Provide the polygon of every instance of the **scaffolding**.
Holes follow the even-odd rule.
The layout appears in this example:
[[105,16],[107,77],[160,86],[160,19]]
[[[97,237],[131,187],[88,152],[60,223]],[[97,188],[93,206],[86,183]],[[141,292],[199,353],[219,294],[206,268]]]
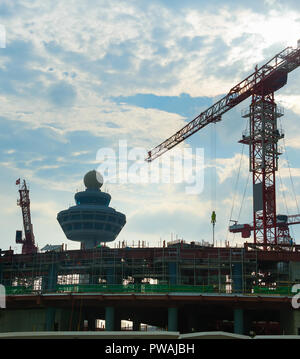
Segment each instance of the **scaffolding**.
[[[231,294],[230,293],[285,295],[291,294],[292,285],[300,282],[300,275],[295,275],[295,266],[300,263],[300,253],[296,252],[272,253],[263,253],[258,249],[220,247],[218,248],[199,246],[194,244],[186,245],[180,242],[166,247],[138,248],[110,248],[105,246],[87,250],[77,250],[28,254],[24,255],[14,254],[10,251],[0,252],[0,281],[6,288],[7,295],[14,294],[64,292],[141,293],[159,293],[182,292]],[[296,269],[299,272],[299,265]]]

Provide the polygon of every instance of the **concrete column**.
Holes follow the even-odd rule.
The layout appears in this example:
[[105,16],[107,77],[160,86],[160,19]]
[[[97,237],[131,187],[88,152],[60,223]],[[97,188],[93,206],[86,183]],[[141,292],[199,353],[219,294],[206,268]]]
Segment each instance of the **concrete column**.
[[243,309],[239,308],[235,308],[234,311],[234,333],[237,334],[244,334],[244,313]]
[[45,330],[48,331],[52,331],[56,329],[54,327],[55,323],[55,319],[56,309],[52,307],[48,307],[46,310],[46,317]]
[[169,309],[168,307],[168,331],[177,331],[178,329],[178,308],[174,307],[170,307]]
[[105,330],[108,331],[114,331],[115,317],[115,311],[114,307],[106,307],[105,310]]

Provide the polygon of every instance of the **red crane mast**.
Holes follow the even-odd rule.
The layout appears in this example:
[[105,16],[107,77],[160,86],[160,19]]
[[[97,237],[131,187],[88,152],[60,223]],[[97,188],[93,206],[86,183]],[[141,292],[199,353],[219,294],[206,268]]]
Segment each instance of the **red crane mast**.
[[252,98],[249,112],[244,117],[250,117],[250,132],[239,141],[249,145],[250,169],[253,175],[253,217],[254,243],[263,245],[263,249],[267,249],[268,245],[278,245],[276,214],[275,173],[278,168],[278,153],[277,142],[284,136],[277,130],[277,120],[282,114],[277,108],[274,98],[274,93],[286,84],[288,73],[300,66],[300,47],[298,42],[298,47],[295,49],[288,47],[276,55],[269,61],[259,68],[256,67],[253,73],[235,86],[220,100],[199,115],[180,130],[149,152],[146,161],[150,162],[186,139],[209,124],[220,121],[222,115],[251,96]]
[[24,232],[25,237],[26,238],[22,239],[22,231],[16,231],[16,243],[22,244],[22,254],[28,254],[37,252],[37,248],[35,245],[34,235],[33,231],[33,227],[31,221],[30,205],[29,190],[26,185],[26,181],[24,179],[22,184],[20,184],[20,179],[16,180],[16,185],[19,185],[19,190],[20,198],[16,203],[21,207],[23,220]]

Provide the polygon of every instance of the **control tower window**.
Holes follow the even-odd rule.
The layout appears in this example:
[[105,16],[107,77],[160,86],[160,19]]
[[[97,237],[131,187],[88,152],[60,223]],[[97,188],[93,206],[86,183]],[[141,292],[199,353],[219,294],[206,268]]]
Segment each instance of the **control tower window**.
[[84,214],[82,215],[83,219],[93,219],[94,216],[91,214]]
[[95,219],[100,220],[106,220],[106,216],[104,215],[95,215]]
[[74,214],[76,215],[72,215],[71,218],[72,220],[76,220],[80,219],[80,214]]
[[82,227],[81,223],[74,223],[74,229],[77,230],[82,228]]

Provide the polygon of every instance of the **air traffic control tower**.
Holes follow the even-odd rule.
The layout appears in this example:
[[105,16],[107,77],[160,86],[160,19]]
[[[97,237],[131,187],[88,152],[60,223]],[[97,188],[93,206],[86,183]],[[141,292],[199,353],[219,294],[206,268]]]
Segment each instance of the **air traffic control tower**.
[[84,177],[84,183],[87,189],[81,192],[77,192],[74,197],[76,205],[69,208],[58,213],[57,219],[68,239],[81,242],[81,248],[89,249],[95,247],[101,243],[114,241],[122,229],[126,222],[126,216],[122,213],[118,212],[109,206],[111,199],[110,195],[100,190],[103,184],[103,177],[99,172],[92,170],[87,173]]

